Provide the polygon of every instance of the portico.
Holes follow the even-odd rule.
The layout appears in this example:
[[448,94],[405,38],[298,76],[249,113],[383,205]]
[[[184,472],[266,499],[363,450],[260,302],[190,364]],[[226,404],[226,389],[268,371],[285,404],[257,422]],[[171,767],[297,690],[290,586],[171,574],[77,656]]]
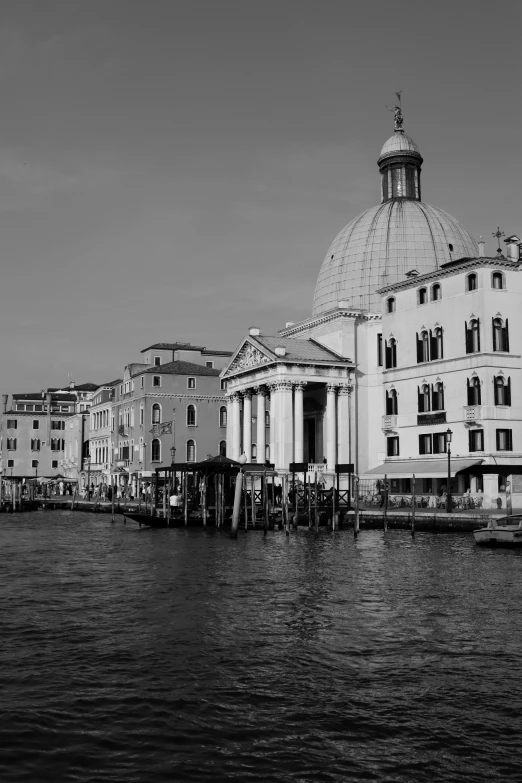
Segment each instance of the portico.
[[249,461],[263,463],[267,459],[274,464],[277,471],[288,471],[291,462],[320,463],[329,472],[334,473],[336,462],[349,462],[351,457],[350,436],[350,410],[353,363],[313,340],[264,336],[256,329],[251,329],[249,336],[242,342],[222,376],[227,382],[228,415],[227,420],[227,444],[229,456],[236,461],[243,452]]

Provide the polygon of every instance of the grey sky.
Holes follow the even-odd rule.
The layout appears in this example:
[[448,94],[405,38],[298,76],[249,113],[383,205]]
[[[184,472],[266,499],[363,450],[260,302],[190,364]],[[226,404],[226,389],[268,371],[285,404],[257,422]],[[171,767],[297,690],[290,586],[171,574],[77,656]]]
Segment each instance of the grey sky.
[[476,238],[483,233],[489,253],[497,247],[491,235],[498,223],[506,233],[522,232],[520,209],[520,3],[508,1],[354,2],[347,0],[185,0],[2,0],[0,36],[0,259],[0,322],[1,392],[26,391],[67,383],[69,372],[76,382],[110,380],[150,342],[182,339],[213,348],[234,348],[253,322],[268,333],[309,315],[316,278],[330,242],[348,221],[379,201],[378,152],[393,130],[392,115],[384,108],[402,88],[406,132],[416,140],[424,157],[423,200],[451,212]]

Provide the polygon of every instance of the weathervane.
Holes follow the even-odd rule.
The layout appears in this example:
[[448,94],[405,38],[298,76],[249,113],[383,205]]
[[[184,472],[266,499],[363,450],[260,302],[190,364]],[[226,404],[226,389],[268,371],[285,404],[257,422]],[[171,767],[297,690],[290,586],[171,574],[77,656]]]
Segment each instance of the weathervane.
[[500,246],[500,240],[502,236],[505,236],[505,233],[500,231],[499,227],[497,227],[497,231],[496,232],[492,232],[492,235],[496,237],[499,246],[497,249],[497,253],[498,255],[502,255],[502,249]]
[[395,93],[397,97],[398,103],[393,107],[386,106],[387,110],[394,112],[394,125],[395,131],[403,131],[403,118],[401,102],[401,98],[402,90]]

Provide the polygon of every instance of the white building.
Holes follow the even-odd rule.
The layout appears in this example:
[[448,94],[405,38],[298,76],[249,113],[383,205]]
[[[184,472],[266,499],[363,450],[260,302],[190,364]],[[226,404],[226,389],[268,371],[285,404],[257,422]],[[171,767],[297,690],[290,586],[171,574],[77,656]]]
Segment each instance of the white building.
[[[260,424],[270,397],[269,455],[278,472],[288,470],[291,462],[324,462],[331,479],[336,463],[354,463],[355,472],[369,480],[386,475],[393,479],[392,490],[407,492],[413,473],[423,481],[417,491],[438,493],[447,470],[446,444],[440,436],[451,426],[454,430],[452,475],[458,474],[458,489],[483,490],[484,505],[495,504],[503,479],[491,470],[495,463],[522,465],[522,436],[519,407],[505,402],[520,386],[520,315],[519,249],[517,237],[510,237],[508,258],[486,259],[464,227],[447,212],[421,202],[421,169],[423,161],[416,143],[404,133],[401,109],[396,110],[395,134],[385,143],[378,160],[381,182],[381,203],[353,219],[334,240],[321,267],[316,286],[311,317],[299,323],[289,323],[275,336],[264,335],[252,328],[221,375],[227,382],[229,406],[227,442],[229,456],[251,455],[255,436],[257,452],[267,436]],[[250,424],[253,415],[258,423],[254,431]],[[474,278],[476,289],[465,289]],[[504,348],[509,331],[510,351]]]

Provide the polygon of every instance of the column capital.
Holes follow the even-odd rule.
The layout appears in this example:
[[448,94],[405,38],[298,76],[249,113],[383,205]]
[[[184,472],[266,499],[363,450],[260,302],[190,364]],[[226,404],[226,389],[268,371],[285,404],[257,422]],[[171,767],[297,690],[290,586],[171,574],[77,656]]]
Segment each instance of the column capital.
[[265,396],[269,395],[269,389],[264,385],[261,385],[253,387],[253,392],[259,396]]
[[303,391],[307,384],[306,382],[302,381],[298,381],[293,384],[295,392],[296,391]]
[[226,395],[228,401],[231,402],[238,402],[241,400],[241,396],[239,392],[232,392]]
[[331,393],[336,394],[339,388],[339,384],[329,383],[327,383],[326,388],[327,393]]
[[351,384],[343,384],[338,387],[338,392],[340,396],[343,395],[349,395],[352,393],[353,389],[353,385]]
[[252,398],[253,390],[249,388],[242,391],[243,398],[250,399]]
[[276,381],[269,385],[272,392],[273,391],[292,391],[293,385],[292,381]]

